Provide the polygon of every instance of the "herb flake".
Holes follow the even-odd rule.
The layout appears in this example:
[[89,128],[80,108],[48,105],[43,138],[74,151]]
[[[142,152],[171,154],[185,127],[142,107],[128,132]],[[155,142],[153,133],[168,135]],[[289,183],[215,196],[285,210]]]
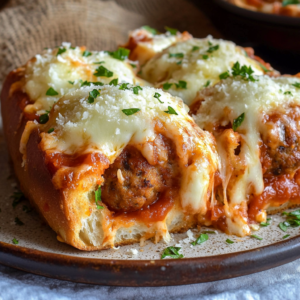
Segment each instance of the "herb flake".
[[155,29],[147,25],[143,25],[145,26],[142,26],[142,30],[143,29],[153,34],[154,35],[158,34],[158,31]]
[[93,54],[89,51],[85,50],[82,54],[83,57],[87,57],[92,55]]
[[245,118],[245,113],[242,113],[239,117],[233,120],[233,125],[232,127],[235,132],[239,126],[240,127],[243,122]]
[[179,30],[169,27],[166,26],[165,29],[167,31],[172,35],[176,35],[178,31]]
[[59,48],[56,56],[60,55],[67,51],[66,48]]
[[199,245],[203,243],[209,239],[208,234],[206,233],[202,233],[195,241],[191,243],[193,246]]
[[175,57],[176,58],[183,58],[184,56],[184,54],[182,53],[169,53],[169,58]]
[[177,115],[179,114],[170,106],[168,106],[168,111],[164,111],[165,113]]
[[51,86],[46,92],[46,95],[49,96],[57,96],[58,94],[57,90],[56,92]]
[[228,239],[227,238],[226,243],[231,244],[235,243],[231,240],[229,239]]
[[134,94],[137,95],[138,95],[139,91],[139,90],[143,90],[140,86],[136,86],[132,88]]
[[125,48],[119,47],[117,50],[112,52],[108,51],[108,54],[112,57],[119,60],[123,61],[128,58],[129,54],[130,54],[130,50]]
[[138,108],[130,108],[128,109],[123,109],[122,111],[125,115],[129,116],[134,114],[138,112],[139,111],[141,110]]
[[173,84],[171,83],[166,82],[166,83],[163,84],[163,89],[165,90],[169,90]]
[[185,81],[179,80],[179,82],[177,83],[175,83],[176,88],[187,89],[187,82]]
[[260,240],[262,240],[264,239],[256,235],[251,235],[250,237]]
[[108,78],[113,76],[113,72],[109,70],[103,66],[102,65],[98,67],[95,71],[94,76],[99,77],[106,77]]
[[181,254],[178,252],[182,249],[179,247],[169,246],[171,247],[168,247],[164,250],[162,254],[161,259],[164,259],[166,257],[170,257],[176,259],[180,259],[184,257],[183,254]]

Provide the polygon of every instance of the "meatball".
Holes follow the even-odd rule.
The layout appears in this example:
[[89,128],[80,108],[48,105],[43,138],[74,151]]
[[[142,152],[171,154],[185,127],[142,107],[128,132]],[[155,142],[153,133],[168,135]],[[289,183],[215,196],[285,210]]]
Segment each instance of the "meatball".
[[168,144],[167,151],[167,160],[164,162],[158,162],[154,165],[150,165],[138,149],[132,146],[127,146],[115,161],[104,173],[104,183],[102,187],[102,201],[112,210],[118,212],[128,212],[135,211],[152,204],[156,202],[168,187],[178,184],[178,165],[176,162],[176,155],[174,155],[174,145],[170,146],[171,142],[163,137],[164,144]]

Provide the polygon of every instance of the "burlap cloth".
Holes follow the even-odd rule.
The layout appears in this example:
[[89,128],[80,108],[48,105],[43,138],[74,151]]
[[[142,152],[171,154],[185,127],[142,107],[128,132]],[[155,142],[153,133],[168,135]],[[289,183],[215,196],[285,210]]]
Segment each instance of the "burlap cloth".
[[129,31],[143,25],[149,25],[161,30],[167,25],[182,30],[187,30],[196,36],[201,37],[211,34],[217,37],[220,36],[206,17],[190,2],[186,0],[121,0],[111,1],[89,0],[12,0],[5,5],[0,14],[0,84],[10,70],[25,63],[29,58],[38,53],[45,47],[55,47],[65,40],[79,46],[85,45],[90,50],[111,50],[121,43],[125,42]]
[[[221,37],[206,17],[190,2],[186,0],[118,0],[114,1],[86,0],[11,0],[0,11],[0,86],[8,72],[14,68],[21,65],[45,47],[54,47],[64,41],[68,41],[75,45],[85,45],[91,50],[114,49],[117,45],[126,41],[128,31],[146,24],[161,30],[165,25],[183,30],[187,30],[197,37],[203,37],[211,34],[216,37]],[[14,299],[120,299],[212,299],[219,300],[268,299],[272,300],[293,299],[298,299],[300,292],[299,278],[300,262],[296,261],[289,264],[261,273],[223,281],[185,286],[153,288],[129,288],[93,286],[85,284],[79,284],[50,279],[0,266],[0,300]],[[211,0],[197,0],[206,1],[208,5]]]

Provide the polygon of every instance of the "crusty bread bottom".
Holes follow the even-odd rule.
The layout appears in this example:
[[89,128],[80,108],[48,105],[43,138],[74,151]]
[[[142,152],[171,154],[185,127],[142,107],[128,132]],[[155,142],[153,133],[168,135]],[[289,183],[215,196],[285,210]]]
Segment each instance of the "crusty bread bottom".
[[125,226],[121,221],[119,227],[114,229],[111,236],[111,239],[107,240],[107,232],[103,231],[104,214],[100,211],[95,211],[87,218],[82,221],[82,228],[79,234],[79,237],[82,241],[89,248],[105,249],[114,246],[118,246],[140,242],[141,244],[146,240],[152,238],[155,243],[162,239],[168,243],[171,239],[169,233],[173,233],[185,231],[196,226],[196,219],[192,216],[188,216],[185,214],[175,205],[168,214],[165,221],[156,222],[152,224],[147,224],[141,221],[136,221],[130,226]]

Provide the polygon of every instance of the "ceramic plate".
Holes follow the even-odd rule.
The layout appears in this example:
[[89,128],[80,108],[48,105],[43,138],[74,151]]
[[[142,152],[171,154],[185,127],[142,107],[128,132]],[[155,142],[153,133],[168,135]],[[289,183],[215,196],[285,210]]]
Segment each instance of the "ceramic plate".
[[[168,245],[163,242],[155,244],[149,241],[142,247],[138,244],[128,245],[117,249],[89,252],[80,251],[56,240],[56,235],[30,207],[29,201],[23,200],[13,208],[13,193],[17,191],[17,184],[13,176],[2,135],[0,138],[0,263],[12,267],[44,276],[72,281],[106,285],[135,286],[151,286],[187,284],[211,281],[240,276],[268,269],[291,261],[300,257],[300,241],[299,228],[290,229],[286,234],[277,226],[284,218],[280,215],[271,216],[270,226],[264,227],[254,233],[262,239],[261,241],[250,237],[240,238],[226,235],[217,230],[204,228],[192,230],[187,233],[172,235],[172,242]],[[180,246],[184,259],[160,259],[162,252],[167,246]],[[212,231],[207,242],[197,246],[192,246],[191,242],[202,232],[207,230]],[[229,244],[225,242],[229,238],[235,243]],[[282,237],[288,233],[290,237],[286,239]],[[18,241],[17,245],[13,244],[14,239]]]

